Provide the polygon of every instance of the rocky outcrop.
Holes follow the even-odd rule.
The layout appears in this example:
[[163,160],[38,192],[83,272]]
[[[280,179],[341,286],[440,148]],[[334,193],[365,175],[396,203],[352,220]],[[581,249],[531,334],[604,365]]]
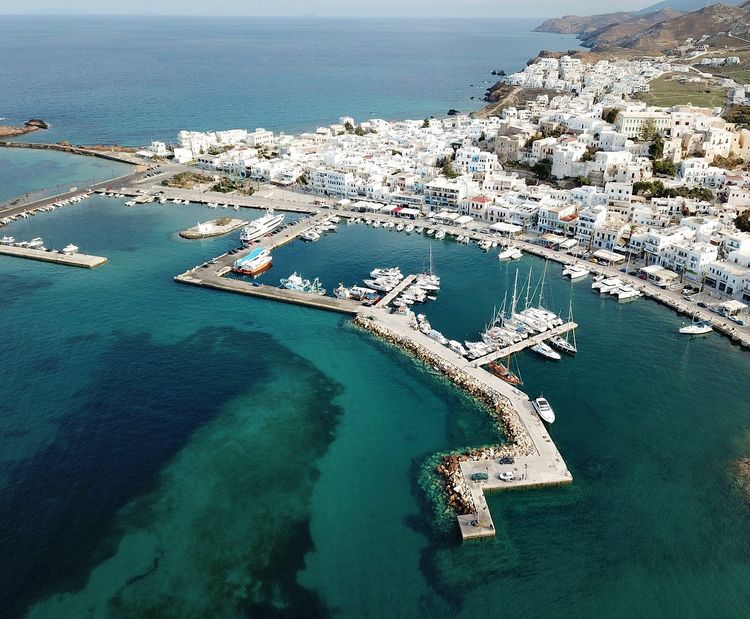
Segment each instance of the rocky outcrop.
[[586,16],[581,16],[569,15],[558,18],[548,19],[535,29],[536,32],[543,32],[563,34],[583,34],[588,32],[592,32],[601,28],[624,22],[634,17],[635,13],[629,12],[617,12],[605,14]]
[[31,119],[26,121],[22,127],[0,125],[0,137],[13,137],[23,135],[42,129],[48,129],[49,125],[45,121],[38,119]]

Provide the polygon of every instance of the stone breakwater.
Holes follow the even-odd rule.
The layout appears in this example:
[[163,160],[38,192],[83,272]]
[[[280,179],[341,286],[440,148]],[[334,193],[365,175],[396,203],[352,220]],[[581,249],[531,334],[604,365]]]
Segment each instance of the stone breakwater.
[[360,314],[354,318],[355,324],[391,344],[414,355],[418,360],[435,369],[482,404],[506,439],[507,443],[483,447],[443,456],[442,461],[435,466],[435,471],[445,479],[445,500],[459,514],[467,514],[476,513],[477,509],[461,469],[461,463],[467,461],[488,461],[509,456],[516,457],[529,456],[536,452],[533,442],[519,416],[507,398],[495,390],[489,385],[478,380],[450,361],[434,353],[413,340],[396,332],[374,319]]

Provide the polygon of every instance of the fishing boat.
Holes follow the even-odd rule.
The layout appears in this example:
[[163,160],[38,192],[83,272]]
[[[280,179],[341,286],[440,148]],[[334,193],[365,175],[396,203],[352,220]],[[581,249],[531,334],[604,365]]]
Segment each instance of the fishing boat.
[[705,320],[696,320],[698,314],[694,314],[692,322],[688,325],[685,325],[679,329],[679,334],[692,335],[702,335],[707,334],[713,331],[709,321]]
[[532,406],[542,420],[548,423],[554,423],[555,419],[555,415],[554,411],[547,400],[542,396],[541,396],[532,401]]
[[322,286],[318,278],[312,281],[305,279],[297,273],[295,272],[287,278],[280,279],[281,287],[285,289],[300,292],[304,292],[321,295],[325,295],[326,291]]
[[270,268],[272,264],[272,259],[271,252],[267,249],[261,247],[257,247],[246,256],[235,261],[232,267],[232,271],[239,274],[251,276],[256,276]]
[[531,350],[539,355],[551,360],[561,360],[561,356],[558,352],[554,351],[551,347],[543,342],[539,343],[529,349]]
[[342,284],[344,283],[339,283],[339,286],[333,290],[334,296],[339,299],[349,299],[351,295],[349,289]]
[[269,209],[266,215],[252,221],[248,226],[243,227],[240,237],[241,242],[245,245],[248,245],[257,239],[277,229],[284,222],[284,215],[274,215],[272,209]]

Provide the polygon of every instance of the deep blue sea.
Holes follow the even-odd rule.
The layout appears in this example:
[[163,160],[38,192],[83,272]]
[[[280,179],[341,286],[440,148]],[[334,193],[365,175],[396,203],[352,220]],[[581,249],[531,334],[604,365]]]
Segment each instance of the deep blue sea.
[[493,69],[518,70],[542,49],[578,48],[575,37],[530,32],[538,23],[532,20],[462,19],[393,20],[241,18],[186,18],[14,17],[0,16],[0,115],[17,124],[36,116],[52,124],[51,131],[36,133],[33,140],[140,145],[155,139],[174,140],[179,129],[199,130],[264,127],[274,131],[299,132],[335,122],[343,115],[365,118],[421,118],[432,115],[443,116],[451,107],[466,112],[478,109],[486,88],[497,79],[490,74]]
[[[592,294],[588,281],[571,283],[550,263],[546,304],[565,313],[572,299],[580,351],[577,357],[552,364],[525,352],[517,360],[529,394],[545,393],[558,413],[551,433],[576,480],[568,487],[495,494],[488,498],[498,535],[482,543],[463,544],[417,481],[435,453],[497,441],[485,411],[440,378],[333,314],[176,284],[172,276],[237,244],[236,235],[201,241],[183,241],[177,231],[218,214],[200,206],[154,205],[126,208],[123,200],[98,198],[14,223],[1,231],[22,240],[40,235],[53,248],[72,242],[110,261],[96,270],[82,270],[0,256],[0,616],[54,618],[103,617],[743,617],[750,605],[750,509],[733,472],[734,459],[750,454],[749,356],[716,334],[697,340],[677,335],[682,318],[644,299],[625,305]],[[518,22],[357,22],[41,19],[2,19],[0,117],[43,116],[55,127],[36,139],[138,143],[188,127],[255,126],[302,130],[340,115],[420,116],[468,106],[472,90],[495,67],[513,68],[541,48],[568,41],[528,34]],[[422,269],[431,247],[444,290],[424,310],[433,325],[454,339],[475,338],[510,288],[516,272],[541,274],[545,263],[532,257],[507,265],[471,246],[343,224],[317,244],[292,243],[277,250],[263,281],[273,283],[295,270],[322,279],[327,289],[361,280],[374,265]],[[0,153],[0,196],[98,176],[97,160],[11,150]]]

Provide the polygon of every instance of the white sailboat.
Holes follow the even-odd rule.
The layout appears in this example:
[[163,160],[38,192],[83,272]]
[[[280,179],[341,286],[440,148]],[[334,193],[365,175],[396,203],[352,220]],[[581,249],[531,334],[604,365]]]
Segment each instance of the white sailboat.
[[678,333],[688,335],[704,335],[713,331],[709,321],[705,320],[696,320],[698,314],[694,314],[693,319],[691,323],[680,328]]

